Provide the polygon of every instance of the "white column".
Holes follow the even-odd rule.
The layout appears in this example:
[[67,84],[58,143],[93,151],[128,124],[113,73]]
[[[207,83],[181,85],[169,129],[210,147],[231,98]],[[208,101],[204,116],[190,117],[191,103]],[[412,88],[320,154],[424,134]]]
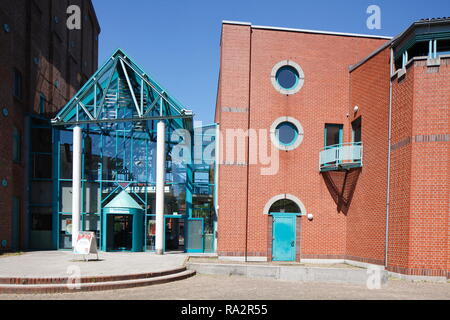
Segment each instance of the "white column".
[[155,248],[157,254],[163,254],[164,248],[164,233],[165,229],[164,222],[164,199],[165,177],[165,123],[161,120],[157,125],[157,147],[156,170],[156,208],[155,206],[156,214],[156,241]]
[[73,158],[72,165],[73,163],[72,188],[72,246],[74,247],[77,239],[80,228],[80,214],[81,210],[80,206],[81,202],[81,136],[81,128],[77,125],[73,130]]

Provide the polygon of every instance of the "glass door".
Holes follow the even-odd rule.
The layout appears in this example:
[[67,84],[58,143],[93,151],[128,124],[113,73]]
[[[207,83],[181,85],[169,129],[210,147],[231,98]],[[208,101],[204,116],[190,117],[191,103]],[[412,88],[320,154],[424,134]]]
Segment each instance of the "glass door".
[[184,252],[185,250],[185,237],[184,220],[180,217],[176,217],[170,216],[172,217],[165,217],[165,252],[175,251],[179,251]]
[[204,222],[201,218],[199,219],[188,219],[187,222],[187,252],[204,252]]
[[133,220],[133,215],[108,215],[108,232],[109,230],[108,242],[109,250],[114,251],[132,251],[132,242]]

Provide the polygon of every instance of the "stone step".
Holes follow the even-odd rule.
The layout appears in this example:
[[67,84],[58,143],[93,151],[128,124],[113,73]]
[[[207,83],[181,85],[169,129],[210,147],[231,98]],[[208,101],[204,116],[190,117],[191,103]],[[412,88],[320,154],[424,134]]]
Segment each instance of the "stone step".
[[44,294],[59,293],[73,293],[87,291],[99,291],[123,289],[161,284],[185,279],[195,275],[197,273],[191,269],[173,274],[141,279],[114,281],[91,283],[82,283],[78,284],[78,288],[74,288],[76,284],[72,284],[72,288],[66,284],[48,284],[22,285],[0,284],[0,294],[39,294],[46,293]]
[[[136,274],[116,275],[94,276],[90,276],[82,277],[80,280],[81,283],[93,283],[108,282],[143,279],[146,279],[170,275],[182,272],[186,270],[185,266],[172,269],[156,272],[142,273]],[[67,277],[36,277],[32,278],[24,277],[0,277],[0,285],[37,285],[42,284],[47,285],[51,284],[53,285],[60,284],[67,285],[69,278]]]

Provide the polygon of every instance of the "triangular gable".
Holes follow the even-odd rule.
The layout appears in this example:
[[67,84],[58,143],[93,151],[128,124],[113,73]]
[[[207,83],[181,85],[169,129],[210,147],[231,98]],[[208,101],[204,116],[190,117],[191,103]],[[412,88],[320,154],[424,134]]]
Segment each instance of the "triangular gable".
[[142,207],[124,190],[120,193],[104,207],[107,208],[116,208],[135,209],[141,209],[142,211]]
[[130,121],[134,122],[148,120],[168,119],[175,128],[191,128],[193,114],[174,98],[170,95],[155,81],[150,77],[119,48],[98,71],[94,74],[57,115],[51,122],[55,125],[71,125],[87,123],[96,124]]

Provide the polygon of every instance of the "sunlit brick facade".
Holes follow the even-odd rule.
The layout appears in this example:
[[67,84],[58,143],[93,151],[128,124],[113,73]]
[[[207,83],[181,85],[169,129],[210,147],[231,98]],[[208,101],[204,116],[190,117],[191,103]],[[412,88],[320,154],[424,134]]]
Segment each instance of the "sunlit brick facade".
[[[221,137],[218,195],[218,255],[225,259],[268,261],[273,260],[320,261],[352,261],[386,266],[388,270],[402,274],[448,277],[450,272],[449,201],[449,112],[448,43],[449,19],[420,20],[395,39],[373,36],[255,26],[247,23],[223,22],[221,43],[221,64],[215,121],[220,125]],[[302,138],[298,146],[279,150],[279,171],[273,175],[262,175],[261,170],[266,164],[255,164],[250,160],[253,153],[250,138],[245,138],[245,146],[238,146],[245,158],[244,162],[227,158],[227,147],[234,143],[226,134],[231,129],[266,129],[268,136],[279,118],[294,123],[295,134]],[[291,221],[296,231],[291,235],[292,259],[280,259],[276,252],[281,244],[276,238],[283,232],[274,230],[278,217],[285,218],[290,209],[279,209],[279,201],[292,202],[296,218]],[[298,81],[285,88],[280,74],[283,67],[291,70]],[[334,160],[323,160],[335,151],[340,155]],[[432,28],[425,35],[424,28]],[[359,159],[355,151],[361,152]]]

